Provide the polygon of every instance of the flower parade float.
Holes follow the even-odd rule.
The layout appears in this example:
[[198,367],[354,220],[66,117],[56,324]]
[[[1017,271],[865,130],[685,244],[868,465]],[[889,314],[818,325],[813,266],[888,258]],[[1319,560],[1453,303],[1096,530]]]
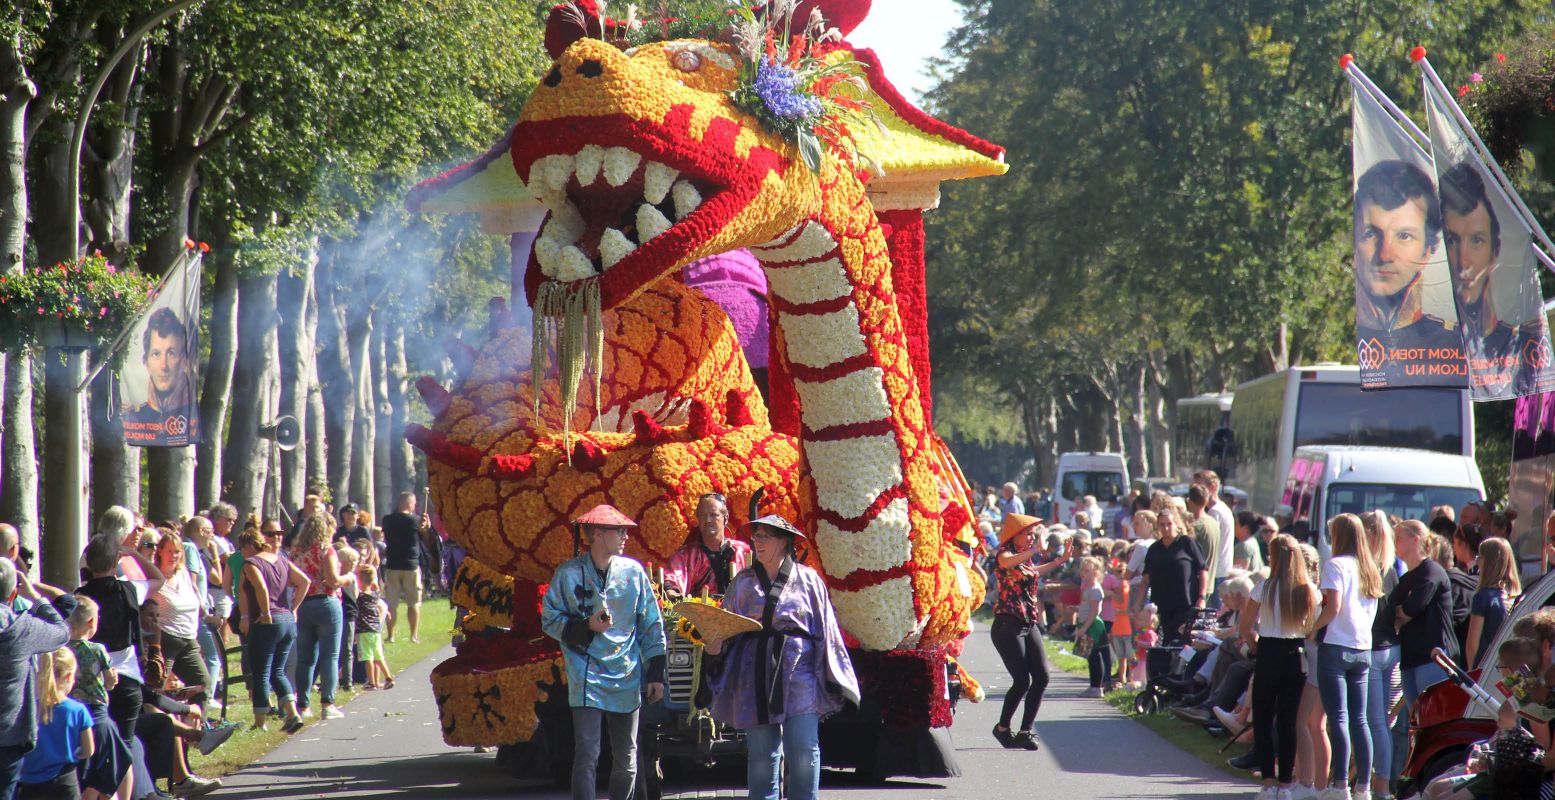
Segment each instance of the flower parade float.
[[[1003,174],[1002,149],[932,118],[906,101],[886,80],[874,55],[845,41],[870,4],[838,1],[747,11],[712,2],[660,19],[603,19],[590,1],[559,6],[551,13],[545,41],[554,61],[509,134],[485,156],[417,186],[406,204],[426,212],[479,211],[486,231],[511,234],[515,261],[514,313],[499,303],[483,346],[449,345],[462,376],[450,390],[424,378],[417,385],[436,419],[408,436],[428,456],[432,498],[450,535],[471,553],[454,586],[472,627],[486,627],[432,674],[446,739],[450,744],[531,745],[523,761],[554,765],[570,744],[557,644],[539,633],[536,605],[553,568],[574,553],[568,518],[607,501],[643,524],[627,555],[662,565],[694,526],[694,505],[702,492],[723,492],[742,532],[750,495],[765,488],[762,510],[796,519],[816,544],[808,560],[825,574],[866,695],[860,710],[829,721],[822,754],[829,765],[857,767],[873,774],[955,775],[944,732],[951,722],[946,664],[959,650],[984,591],[966,556],[972,517],[966,484],[931,426],[921,213],[937,204],[941,181]],[[724,308],[686,284],[684,267],[742,250],[758,263],[766,282],[767,393],[757,388],[744,350],[760,337],[737,335]],[[520,298],[533,306],[530,325],[521,324]]]

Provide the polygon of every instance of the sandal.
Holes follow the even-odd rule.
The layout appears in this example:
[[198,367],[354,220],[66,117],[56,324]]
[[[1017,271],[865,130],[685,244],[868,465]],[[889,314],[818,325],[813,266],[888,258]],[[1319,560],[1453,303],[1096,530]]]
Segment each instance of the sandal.
[[382,688],[386,689],[393,689],[395,685],[395,681],[391,676],[390,678],[386,678]]

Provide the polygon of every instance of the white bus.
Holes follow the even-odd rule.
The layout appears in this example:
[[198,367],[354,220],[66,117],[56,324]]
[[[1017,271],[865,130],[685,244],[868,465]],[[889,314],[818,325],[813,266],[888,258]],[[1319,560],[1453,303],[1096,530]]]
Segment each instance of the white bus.
[[1233,393],[1207,393],[1194,397],[1177,399],[1175,426],[1173,431],[1172,454],[1177,479],[1183,483],[1190,483],[1194,474],[1206,468],[1225,472],[1225,432],[1231,430]]
[[1473,417],[1467,390],[1448,388],[1419,388],[1361,392],[1357,366],[1323,364],[1290,368],[1238,385],[1230,419],[1235,440],[1224,481],[1248,491],[1250,509],[1269,514],[1280,504],[1295,448],[1312,445],[1351,445],[1404,448],[1474,457]]

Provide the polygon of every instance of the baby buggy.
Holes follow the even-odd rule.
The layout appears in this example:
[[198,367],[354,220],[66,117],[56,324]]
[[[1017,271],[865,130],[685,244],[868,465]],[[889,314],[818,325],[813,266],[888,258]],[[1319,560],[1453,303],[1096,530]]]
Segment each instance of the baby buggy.
[[[1151,647],[1146,649],[1146,686],[1135,696],[1134,707],[1137,714],[1154,714],[1187,695],[1187,687],[1192,676],[1190,665],[1194,650],[1185,643]],[[1198,615],[1191,627],[1194,635],[1213,629],[1217,613],[1212,609],[1196,609]]]

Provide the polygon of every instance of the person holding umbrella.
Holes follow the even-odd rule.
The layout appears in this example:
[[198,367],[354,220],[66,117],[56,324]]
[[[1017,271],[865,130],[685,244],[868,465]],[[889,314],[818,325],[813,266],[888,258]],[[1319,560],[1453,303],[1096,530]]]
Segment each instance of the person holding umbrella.
[[748,757],[747,778],[750,798],[778,799],[780,766],[787,765],[787,797],[791,800],[814,800],[818,795],[821,767],[818,728],[820,720],[860,700],[858,683],[822,576],[795,559],[795,541],[807,536],[780,515],[766,515],[751,522],[752,564],[737,574],[723,597],[724,610],[760,621],[760,630],[706,643],[707,654],[722,657],[710,668],[713,697],[710,713],[721,722],[746,731]]
[[610,736],[612,759],[610,799],[629,800],[635,788],[637,732],[640,706],[657,702],[663,697],[666,645],[661,611],[647,572],[640,563],[622,555],[627,537],[640,526],[615,508],[602,503],[573,522],[574,546],[587,546],[587,551],[558,566],[542,602],[541,624],[544,632],[562,644],[574,732],[574,756],[571,777],[572,796],[576,800],[594,800],[602,734]]

